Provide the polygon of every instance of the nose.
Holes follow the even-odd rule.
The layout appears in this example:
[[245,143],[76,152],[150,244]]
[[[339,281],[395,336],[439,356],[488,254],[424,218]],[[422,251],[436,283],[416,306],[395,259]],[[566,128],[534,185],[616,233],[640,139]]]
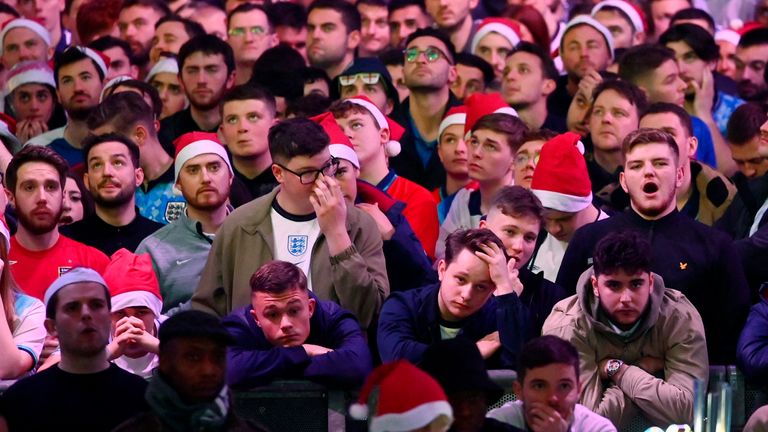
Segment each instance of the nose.
[[284,332],[291,330],[293,326],[292,320],[288,314],[284,314],[281,319],[280,326],[281,330]]
[[562,230],[562,225],[556,222],[548,222],[550,221],[546,222],[546,230],[554,236],[557,236]]
[[464,139],[459,139],[457,144],[454,150],[455,155],[466,155],[467,151],[467,147],[466,143]]
[[514,236],[509,239],[508,244],[508,251],[514,254],[518,254],[522,251],[522,247],[523,241],[522,237],[518,235],[519,236]]
[[622,292],[620,299],[621,302],[624,303],[628,303],[631,301],[630,290],[626,289]]
[[213,376],[217,375],[218,371],[218,367],[215,362],[208,358],[204,358],[200,363],[200,372],[202,376],[207,377]]
[[203,184],[207,184],[211,183],[211,181],[212,173],[206,168],[202,168],[201,170],[202,180]]

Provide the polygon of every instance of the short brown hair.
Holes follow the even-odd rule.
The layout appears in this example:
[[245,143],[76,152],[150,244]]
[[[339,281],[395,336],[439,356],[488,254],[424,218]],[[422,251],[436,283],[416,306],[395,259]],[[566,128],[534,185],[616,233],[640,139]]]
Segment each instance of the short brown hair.
[[357,114],[368,115],[372,120],[377,129],[380,129],[378,123],[372,113],[364,107],[348,100],[341,99],[332,103],[328,109],[333,115],[335,119],[343,119],[352,114]]
[[543,207],[540,201],[533,192],[520,186],[504,186],[493,198],[491,208],[497,208],[504,214],[508,216],[517,217],[529,216],[535,218],[542,225],[544,224],[543,213]]
[[66,160],[53,150],[44,146],[29,145],[22,148],[12,159],[7,168],[5,179],[7,188],[15,195],[17,182],[17,174],[20,167],[24,164],[32,162],[41,162],[53,166],[59,175],[60,185],[63,191],[66,180],[66,174],[68,167]]
[[292,289],[307,290],[307,279],[303,271],[295,265],[284,261],[279,261],[275,260],[266,263],[257,269],[251,277],[249,282],[252,293],[261,292],[272,294],[278,294]]
[[455,258],[460,254],[462,250],[467,249],[471,252],[484,252],[480,245],[486,245],[492,243],[496,244],[505,255],[505,258],[508,260],[505,247],[500,239],[491,230],[483,228],[469,229],[456,231],[448,236],[445,247],[445,258],[446,266],[454,261]]
[[525,134],[529,131],[524,122],[517,117],[507,114],[495,113],[481,117],[472,128],[472,133],[478,130],[484,129],[505,135],[509,146],[514,154],[524,142]]
[[768,119],[764,108],[757,104],[753,103],[745,103],[738,107],[732,114],[728,121],[725,137],[728,144],[739,147],[748,143],[754,138],[760,134],[760,128]]
[[622,153],[625,156],[637,146],[651,144],[666,144],[672,151],[675,156],[676,164],[679,157],[679,148],[673,136],[663,130],[652,128],[640,128],[628,134],[623,141],[622,146]]

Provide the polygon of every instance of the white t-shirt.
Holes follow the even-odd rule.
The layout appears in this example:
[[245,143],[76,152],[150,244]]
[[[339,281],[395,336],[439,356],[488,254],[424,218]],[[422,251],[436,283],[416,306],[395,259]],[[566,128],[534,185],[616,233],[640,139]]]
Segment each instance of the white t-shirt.
[[[616,427],[607,419],[591,411],[581,404],[577,404],[574,408],[574,418],[570,428],[571,431],[588,432],[617,432]],[[525,422],[523,402],[518,400],[510,402],[499,408],[493,409],[486,416],[524,430],[528,430]]]
[[275,259],[292,263],[301,269],[307,277],[308,288],[312,291],[312,283],[310,269],[311,256],[314,245],[321,232],[319,224],[315,215],[307,216],[298,216],[290,215],[273,203],[270,215],[273,229],[274,250],[273,255]]

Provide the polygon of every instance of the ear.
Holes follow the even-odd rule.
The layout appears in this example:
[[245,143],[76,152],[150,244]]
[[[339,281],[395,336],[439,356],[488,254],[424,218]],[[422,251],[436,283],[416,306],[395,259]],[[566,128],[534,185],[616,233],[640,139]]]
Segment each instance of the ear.
[[623,171],[619,173],[619,180],[621,187],[624,191],[628,193],[628,188],[627,186],[624,172]]
[[513,380],[512,386],[513,392],[516,397],[517,400],[521,400],[521,397],[523,388],[522,383],[519,382],[519,380],[515,380],[514,382]]
[[142,124],[138,124],[134,131],[134,138],[138,147],[141,148],[146,141],[148,136],[148,132],[146,128]]
[[388,115],[393,111],[394,107],[394,102],[390,99],[388,98],[387,100],[385,109],[386,109],[385,115]]
[[137,167],[139,168],[135,168],[135,186],[138,187],[143,183],[144,177],[144,173],[142,167]]
[[58,88],[58,86],[56,90],[56,95],[58,100],[60,104],[62,103],[62,99],[61,94]]
[[682,186],[683,182],[683,167],[677,167],[676,172],[676,188],[680,188]]
[[91,187],[88,173],[86,171],[83,175],[83,180],[85,188],[90,191]]
[[229,76],[225,84],[225,89],[229,90],[230,89],[235,85],[236,79],[236,70],[233,70],[231,74]]
[[134,79],[138,79],[139,75],[139,70],[138,66],[134,65],[131,65],[129,71],[130,69],[129,75]]
[[453,64],[449,67],[448,74],[448,83],[449,85],[455,82],[458,77],[458,73],[456,68]]
[[689,158],[693,158],[695,157],[698,146],[698,141],[697,137],[694,136],[689,138],[688,142],[689,150]]
[[155,131],[155,136],[160,130],[160,120],[156,119],[155,119],[153,123]]
[[352,30],[347,37],[347,44],[349,48],[353,50],[357,48],[360,42],[361,38],[360,31],[358,30]]
[[261,327],[261,325],[258,319],[258,317],[255,310],[253,309],[251,309],[250,313],[251,315],[258,327]]
[[273,174],[278,183],[282,184],[285,181],[282,168],[278,165],[274,163],[273,163],[271,167],[272,171]]
[[591,283],[593,291],[594,296],[597,298],[599,298],[598,282],[596,276],[592,275],[590,278]]
[[555,80],[549,79],[545,79],[543,83],[542,90],[542,95],[546,97],[550,95],[551,93],[555,91],[556,87],[556,83]]
[[279,40],[277,35],[278,34],[274,33],[270,35],[269,40],[269,47],[274,47],[278,45],[279,44]]
[[8,200],[8,201],[14,208],[16,207],[15,202],[14,196],[12,192],[9,189],[5,188],[4,187],[4,191]]
[[49,335],[53,337],[57,337],[57,333],[54,320],[50,318],[46,318],[44,322],[44,324],[45,328]]
[[49,47],[47,50],[47,59],[51,59],[54,56],[55,52],[55,47]]
[[633,46],[639,45],[645,43],[647,37],[645,32],[636,32],[633,37]]
[[444,259],[440,259],[442,260],[439,260],[437,268],[438,272],[438,277],[440,281],[442,281],[444,277],[447,267],[446,261]]
[[469,2],[469,6],[470,10],[474,10],[477,6],[479,2],[479,0],[470,0]]
[[390,140],[390,130],[386,128],[382,128],[379,132],[380,132],[380,141],[382,145],[383,146],[387,144]]
[[309,314],[310,318],[312,317],[316,308],[316,300],[313,298],[309,298],[308,302]]
[[487,228],[487,220],[485,219],[481,219],[479,223],[479,229],[483,229]]
[[654,285],[654,279],[651,273],[649,271],[649,292],[653,293]]

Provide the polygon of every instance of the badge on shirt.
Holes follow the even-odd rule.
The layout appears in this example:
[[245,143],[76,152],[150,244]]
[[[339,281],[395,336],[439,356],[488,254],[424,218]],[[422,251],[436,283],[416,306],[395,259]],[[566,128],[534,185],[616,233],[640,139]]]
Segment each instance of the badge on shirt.
[[294,256],[301,256],[306,252],[308,240],[308,235],[289,235],[287,242],[287,248],[289,253]]
[[166,206],[165,218],[169,223],[178,220],[181,215],[183,214],[186,209],[186,202],[168,202]]

